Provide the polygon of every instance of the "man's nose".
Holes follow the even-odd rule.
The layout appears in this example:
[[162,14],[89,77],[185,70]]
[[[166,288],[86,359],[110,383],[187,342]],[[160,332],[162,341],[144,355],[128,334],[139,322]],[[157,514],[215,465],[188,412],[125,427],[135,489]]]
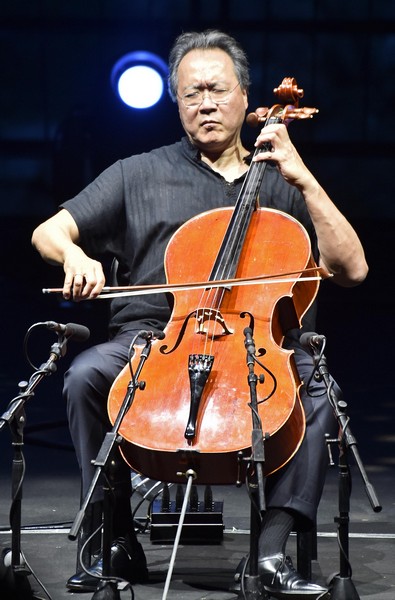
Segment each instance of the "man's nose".
[[207,106],[212,107],[214,104],[215,108],[217,106],[215,102],[212,99],[208,90],[205,90],[202,94],[202,99],[201,103],[200,108],[204,107],[205,109]]

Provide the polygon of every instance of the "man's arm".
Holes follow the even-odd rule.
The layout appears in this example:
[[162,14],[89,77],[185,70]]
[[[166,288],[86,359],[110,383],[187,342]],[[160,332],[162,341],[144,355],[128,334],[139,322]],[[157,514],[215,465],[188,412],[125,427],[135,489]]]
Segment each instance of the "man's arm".
[[289,138],[285,125],[271,125],[262,129],[256,143],[257,147],[268,142],[272,145],[272,152],[261,152],[256,160],[270,160],[276,162],[279,169],[286,181],[300,190],[303,196],[317,235],[318,245],[320,256],[320,264],[333,274],[333,280],[340,285],[347,287],[358,285],[367,277],[368,267],[362,245],[354,229],[332,201],[303,162]]
[[75,301],[95,298],[101,291],[105,283],[105,279],[101,263],[87,256],[78,244],[79,240],[79,233],[77,225],[70,213],[64,209],[38,226],[34,231],[32,237],[32,243],[44,260],[51,264],[63,266],[65,274],[63,289],[63,295],[66,300],[72,297]]

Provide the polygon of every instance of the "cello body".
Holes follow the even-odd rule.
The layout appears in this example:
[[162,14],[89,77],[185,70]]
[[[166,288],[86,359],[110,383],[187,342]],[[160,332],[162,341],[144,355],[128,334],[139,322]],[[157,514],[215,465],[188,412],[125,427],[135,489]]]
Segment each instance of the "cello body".
[[[259,380],[257,387],[259,415],[265,440],[264,474],[268,475],[279,469],[296,453],[303,438],[305,427],[304,415],[298,392],[300,384],[291,351],[281,348],[285,331],[292,327],[300,327],[301,318],[313,301],[318,290],[318,281],[299,281],[295,279],[249,286],[234,286],[228,288],[175,292],[172,315],[165,331],[165,340],[154,340],[140,377],[145,383],[144,390],[137,389],[132,403],[122,422],[119,432],[122,437],[121,453],[132,468],[153,479],[177,483],[188,469],[194,469],[197,484],[234,484],[242,481],[251,453],[252,423],[244,331],[249,326],[253,332],[260,366],[255,366]],[[258,208],[252,213],[237,265],[235,276],[240,278],[291,272],[314,266],[309,238],[304,228],[292,217],[277,210]],[[165,257],[166,279],[173,284],[197,281],[209,281],[234,210],[226,207],[202,213],[181,226],[169,241]],[[113,384],[108,398],[108,410],[111,423],[115,422],[131,377],[130,367],[126,365]],[[194,392],[195,378],[206,365],[208,356],[211,363],[199,393]],[[142,347],[135,347],[132,365],[136,369]]]

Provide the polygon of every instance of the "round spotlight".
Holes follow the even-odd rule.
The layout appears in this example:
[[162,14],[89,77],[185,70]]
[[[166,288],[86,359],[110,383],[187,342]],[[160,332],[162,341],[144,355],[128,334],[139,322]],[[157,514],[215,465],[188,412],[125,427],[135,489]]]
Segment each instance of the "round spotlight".
[[152,53],[144,51],[137,51],[128,54],[120,58],[114,66],[111,75],[111,79],[113,87],[119,97],[127,106],[138,109],[143,109],[151,107],[157,103],[162,97],[165,85],[163,81],[167,78],[168,68],[165,62],[159,57]]

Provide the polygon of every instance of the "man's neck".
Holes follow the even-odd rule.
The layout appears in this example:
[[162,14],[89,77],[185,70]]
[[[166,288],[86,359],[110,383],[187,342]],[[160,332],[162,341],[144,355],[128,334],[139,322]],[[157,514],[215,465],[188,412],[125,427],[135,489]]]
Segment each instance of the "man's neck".
[[250,154],[241,146],[226,149],[225,151],[220,153],[207,151],[201,151],[201,160],[210,166],[215,171],[221,174],[227,182],[231,182],[240,177],[248,170],[248,166],[244,159]]

